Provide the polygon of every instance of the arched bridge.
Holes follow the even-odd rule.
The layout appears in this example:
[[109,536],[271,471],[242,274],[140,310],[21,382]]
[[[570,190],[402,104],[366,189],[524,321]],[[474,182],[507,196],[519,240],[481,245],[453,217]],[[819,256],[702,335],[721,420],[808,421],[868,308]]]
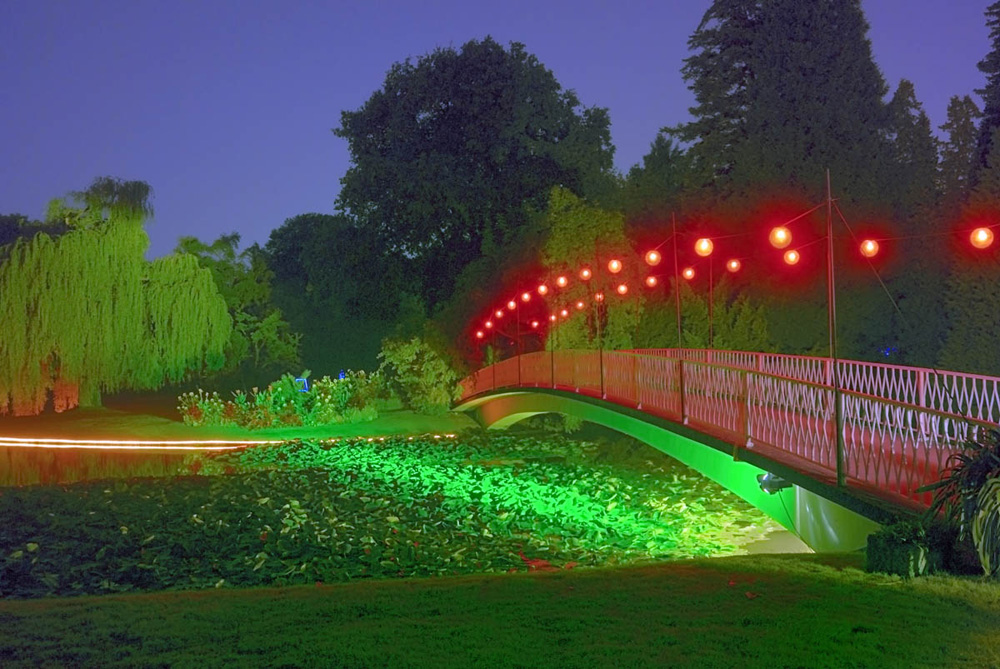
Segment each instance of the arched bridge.
[[[932,496],[917,489],[938,479],[950,455],[966,440],[1000,423],[1000,378],[894,365],[843,360],[836,361],[838,384],[834,384],[834,362],[827,358],[745,352],[681,349],[647,349],[623,351],[564,350],[528,353],[485,367],[463,381],[463,394],[457,410],[469,412],[487,427],[501,428],[535,414],[553,412],[576,415],[645,441],[724,485],[768,513],[817,550],[852,550],[863,546],[866,536],[895,511],[926,509]],[[770,472],[763,484],[757,479]]]

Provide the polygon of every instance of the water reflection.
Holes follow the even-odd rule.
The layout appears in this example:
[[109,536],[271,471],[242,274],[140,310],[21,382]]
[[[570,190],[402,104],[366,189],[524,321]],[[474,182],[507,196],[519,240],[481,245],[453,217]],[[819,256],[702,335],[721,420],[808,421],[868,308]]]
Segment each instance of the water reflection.
[[189,472],[189,464],[196,456],[189,452],[114,450],[41,448],[0,446],[0,486],[23,486],[27,485],[69,483],[80,481],[116,478],[171,476]]

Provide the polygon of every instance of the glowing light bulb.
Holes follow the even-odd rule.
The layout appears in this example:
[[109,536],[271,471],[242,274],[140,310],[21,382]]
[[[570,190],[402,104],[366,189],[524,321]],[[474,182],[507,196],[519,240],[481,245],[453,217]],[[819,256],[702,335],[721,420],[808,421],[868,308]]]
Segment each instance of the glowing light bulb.
[[662,260],[662,256],[657,250],[652,250],[647,252],[645,256],[645,262],[651,266],[655,266],[659,264]]
[[540,284],[537,289],[538,294],[543,296],[547,294],[549,292],[549,288],[544,284]]
[[517,305],[516,301],[512,299],[507,304],[507,309],[512,310],[516,309]]
[[568,281],[567,277],[560,275],[562,276],[557,277],[556,281],[556,285],[562,289],[568,285]]
[[694,268],[688,267],[683,270],[681,274],[684,279],[689,280],[693,279],[695,275]]
[[994,233],[990,228],[984,227],[980,227],[973,231],[970,236],[970,241],[973,246],[980,249],[985,249],[992,245],[994,238]]
[[594,297],[595,301],[598,302],[603,302],[605,297],[603,292],[597,292]]
[[862,255],[868,258],[871,258],[878,254],[879,250],[879,245],[876,241],[869,239],[862,241],[860,247],[860,251]]
[[485,322],[484,327],[487,329],[491,329],[493,326],[494,325],[492,321],[489,320]]
[[504,313],[502,309],[499,309],[495,311],[495,315],[498,319],[503,317]]
[[792,236],[790,231],[784,226],[779,226],[772,229],[769,235],[769,241],[773,247],[780,249],[786,247],[792,242]]
[[706,257],[710,255],[714,248],[713,242],[707,238],[699,238],[695,244],[695,251],[699,256]]
[[584,309],[585,305],[585,303],[581,300],[577,301],[575,307],[579,310],[580,310]]
[[480,330],[475,333],[476,338],[480,339],[484,338],[485,334],[482,330]]
[[611,259],[608,264],[608,269],[612,274],[616,274],[621,271],[623,266],[621,261],[617,259]]
[[559,313],[561,317],[565,318],[568,317],[569,313],[568,309],[563,308]]
[[555,322],[557,320],[557,316],[555,314],[551,314],[549,317],[549,319],[551,322]]
[[534,329],[538,328],[539,324],[539,321],[537,320],[532,320],[530,326]]
[[620,295],[624,295],[627,294],[628,290],[628,286],[626,284],[622,283],[617,286],[616,290]]
[[656,287],[658,280],[656,276],[647,276],[645,280],[646,285],[651,288]]
[[585,281],[589,280],[592,276],[592,271],[588,268],[585,267],[580,270],[579,275],[581,279]]
[[738,272],[741,268],[741,264],[740,260],[736,259],[730,259],[726,265],[727,270],[732,273]]
[[521,296],[521,300],[524,302],[529,302],[531,298],[531,296],[530,292],[523,292]]
[[784,261],[790,265],[794,265],[798,263],[800,259],[800,255],[798,251],[794,250],[788,250],[784,255]]

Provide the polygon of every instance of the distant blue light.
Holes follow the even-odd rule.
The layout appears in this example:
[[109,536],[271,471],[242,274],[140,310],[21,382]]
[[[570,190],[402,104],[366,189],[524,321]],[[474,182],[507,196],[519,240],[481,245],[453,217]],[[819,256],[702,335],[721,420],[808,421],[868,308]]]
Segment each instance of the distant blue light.
[[302,387],[298,388],[299,392],[309,392],[309,387],[307,378],[296,378],[295,383],[302,382]]
[[344,379],[346,378],[345,371],[343,370],[341,370],[339,374],[339,379]]
[[898,353],[898,347],[892,346],[887,346],[879,349],[879,351],[883,356],[888,357]]

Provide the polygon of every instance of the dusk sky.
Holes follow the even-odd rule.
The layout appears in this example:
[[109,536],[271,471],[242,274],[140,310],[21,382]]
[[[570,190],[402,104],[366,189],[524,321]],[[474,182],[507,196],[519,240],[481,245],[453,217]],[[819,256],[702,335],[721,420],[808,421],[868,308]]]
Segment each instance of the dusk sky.
[[[210,241],[223,233],[238,231],[246,244],[266,241],[270,231],[295,214],[332,211],[341,179],[348,167],[347,143],[331,134],[343,110],[357,110],[378,87],[392,63],[489,35],[503,44],[520,41],[568,88],[575,89],[583,104],[609,107],[618,169],[624,171],[642,159],[659,128],[685,121],[693,99],[680,75],[688,40],[710,2],[706,0],[668,0],[612,3],[574,0],[401,2],[103,1],[6,0],[0,12],[0,211],[41,218],[49,199],[87,187],[97,175],[144,180],[154,188],[155,219],[146,227],[152,240],[151,257],[169,252],[183,234]],[[988,0],[864,0],[875,58],[891,88],[903,77],[912,80],[935,128],[945,121],[949,97],[971,93],[985,82],[975,65],[990,48],[983,14]]]

